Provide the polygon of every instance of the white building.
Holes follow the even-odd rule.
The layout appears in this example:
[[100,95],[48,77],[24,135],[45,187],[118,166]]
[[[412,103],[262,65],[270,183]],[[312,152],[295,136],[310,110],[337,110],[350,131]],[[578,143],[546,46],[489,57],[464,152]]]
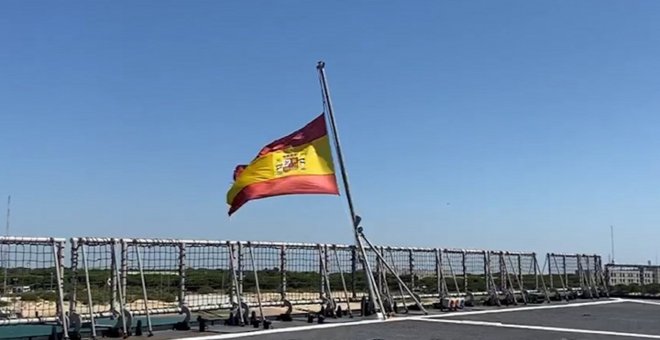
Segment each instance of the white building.
[[31,291],[31,287],[29,286],[15,286],[11,288],[13,294],[19,294],[26,293]]
[[613,286],[622,284],[625,285],[633,284],[642,285],[660,283],[660,266],[642,265],[630,265],[606,264],[605,268],[608,285]]

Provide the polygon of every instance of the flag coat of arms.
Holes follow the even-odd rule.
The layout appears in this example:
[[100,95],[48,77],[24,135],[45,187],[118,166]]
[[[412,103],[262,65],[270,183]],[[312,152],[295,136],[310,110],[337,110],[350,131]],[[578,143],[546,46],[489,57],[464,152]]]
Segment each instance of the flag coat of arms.
[[324,115],[322,114],[302,128],[263,147],[255,159],[249,165],[238,165],[234,171],[234,182],[227,194],[227,202],[230,206],[229,215],[233,214],[243,205],[251,200],[275,196],[297,194],[329,194],[338,195],[339,193],[335,175],[331,149]]

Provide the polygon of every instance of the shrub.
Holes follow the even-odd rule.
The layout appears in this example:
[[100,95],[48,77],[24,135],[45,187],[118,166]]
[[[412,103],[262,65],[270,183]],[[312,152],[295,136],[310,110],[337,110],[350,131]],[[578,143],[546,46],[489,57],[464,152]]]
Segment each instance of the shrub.
[[42,291],[37,293],[39,298],[46,301],[56,301],[58,300],[58,296],[56,292],[52,291]]
[[21,297],[21,301],[25,301],[30,302],[39,301],[39,295],[35,292],[25,292],[27,293],[23,293],[19,296]]
[[654,283],[655,284],[650,284],[645,286],[644,288],[646,293],[655,295],[660,293],[660,284]]
[[177,299],[177,292],[174,290],[160,290],[156,291],[148,292],[148,296],[149,300],[158,300],[164,302],[171,303],[176,301]]
[[642,291],[641,287],[637,284],[630,284],[628,288],[630,293],[640,293]]
[[202,294],[209,294],[214,293],[214,291],[212,287],[208,286],[201,286],[197,291],[197,293]]

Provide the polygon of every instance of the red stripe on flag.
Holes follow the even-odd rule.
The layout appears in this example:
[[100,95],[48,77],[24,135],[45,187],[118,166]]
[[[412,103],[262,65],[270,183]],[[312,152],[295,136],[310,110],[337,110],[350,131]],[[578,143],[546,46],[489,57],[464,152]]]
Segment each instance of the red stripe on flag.
[[289,147],[294,147],[309,143],[328,134],[327,131],[324,114],[322,114],[302,128],[263,147],[258,156],[259,157],[271,152],[283,150]]
[[275,196],[294,194],[333,194],[338,195],[339,193],[334,173],[329,175],[297,175],[284,177],[255,183],[247,186],[240,191],[233,199],[229,212],[230,216],[243,205],[251,200]]

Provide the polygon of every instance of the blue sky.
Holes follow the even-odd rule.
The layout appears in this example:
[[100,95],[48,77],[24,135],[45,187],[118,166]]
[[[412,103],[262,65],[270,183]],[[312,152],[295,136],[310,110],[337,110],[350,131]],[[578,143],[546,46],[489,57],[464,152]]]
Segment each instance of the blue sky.
[[191,1],[0,2],[0,196],[13,195],[12,234],[40,236],[134,236],[351,243],[351,234],[344,200],[331,196],[292,196],[250,202],[229,220],[224,200],[235,164],[249,161],[263,145],[304,125],[322,110],[315,63],[325,59],[352,188],[367,231],[376,244],[568,252],[597,252],[608,258],[610,225],[615,225],[617,261],[624,262],[655,260],[660,232],[660,74],[660,1],[593,1],[431,1],[427,2]]

